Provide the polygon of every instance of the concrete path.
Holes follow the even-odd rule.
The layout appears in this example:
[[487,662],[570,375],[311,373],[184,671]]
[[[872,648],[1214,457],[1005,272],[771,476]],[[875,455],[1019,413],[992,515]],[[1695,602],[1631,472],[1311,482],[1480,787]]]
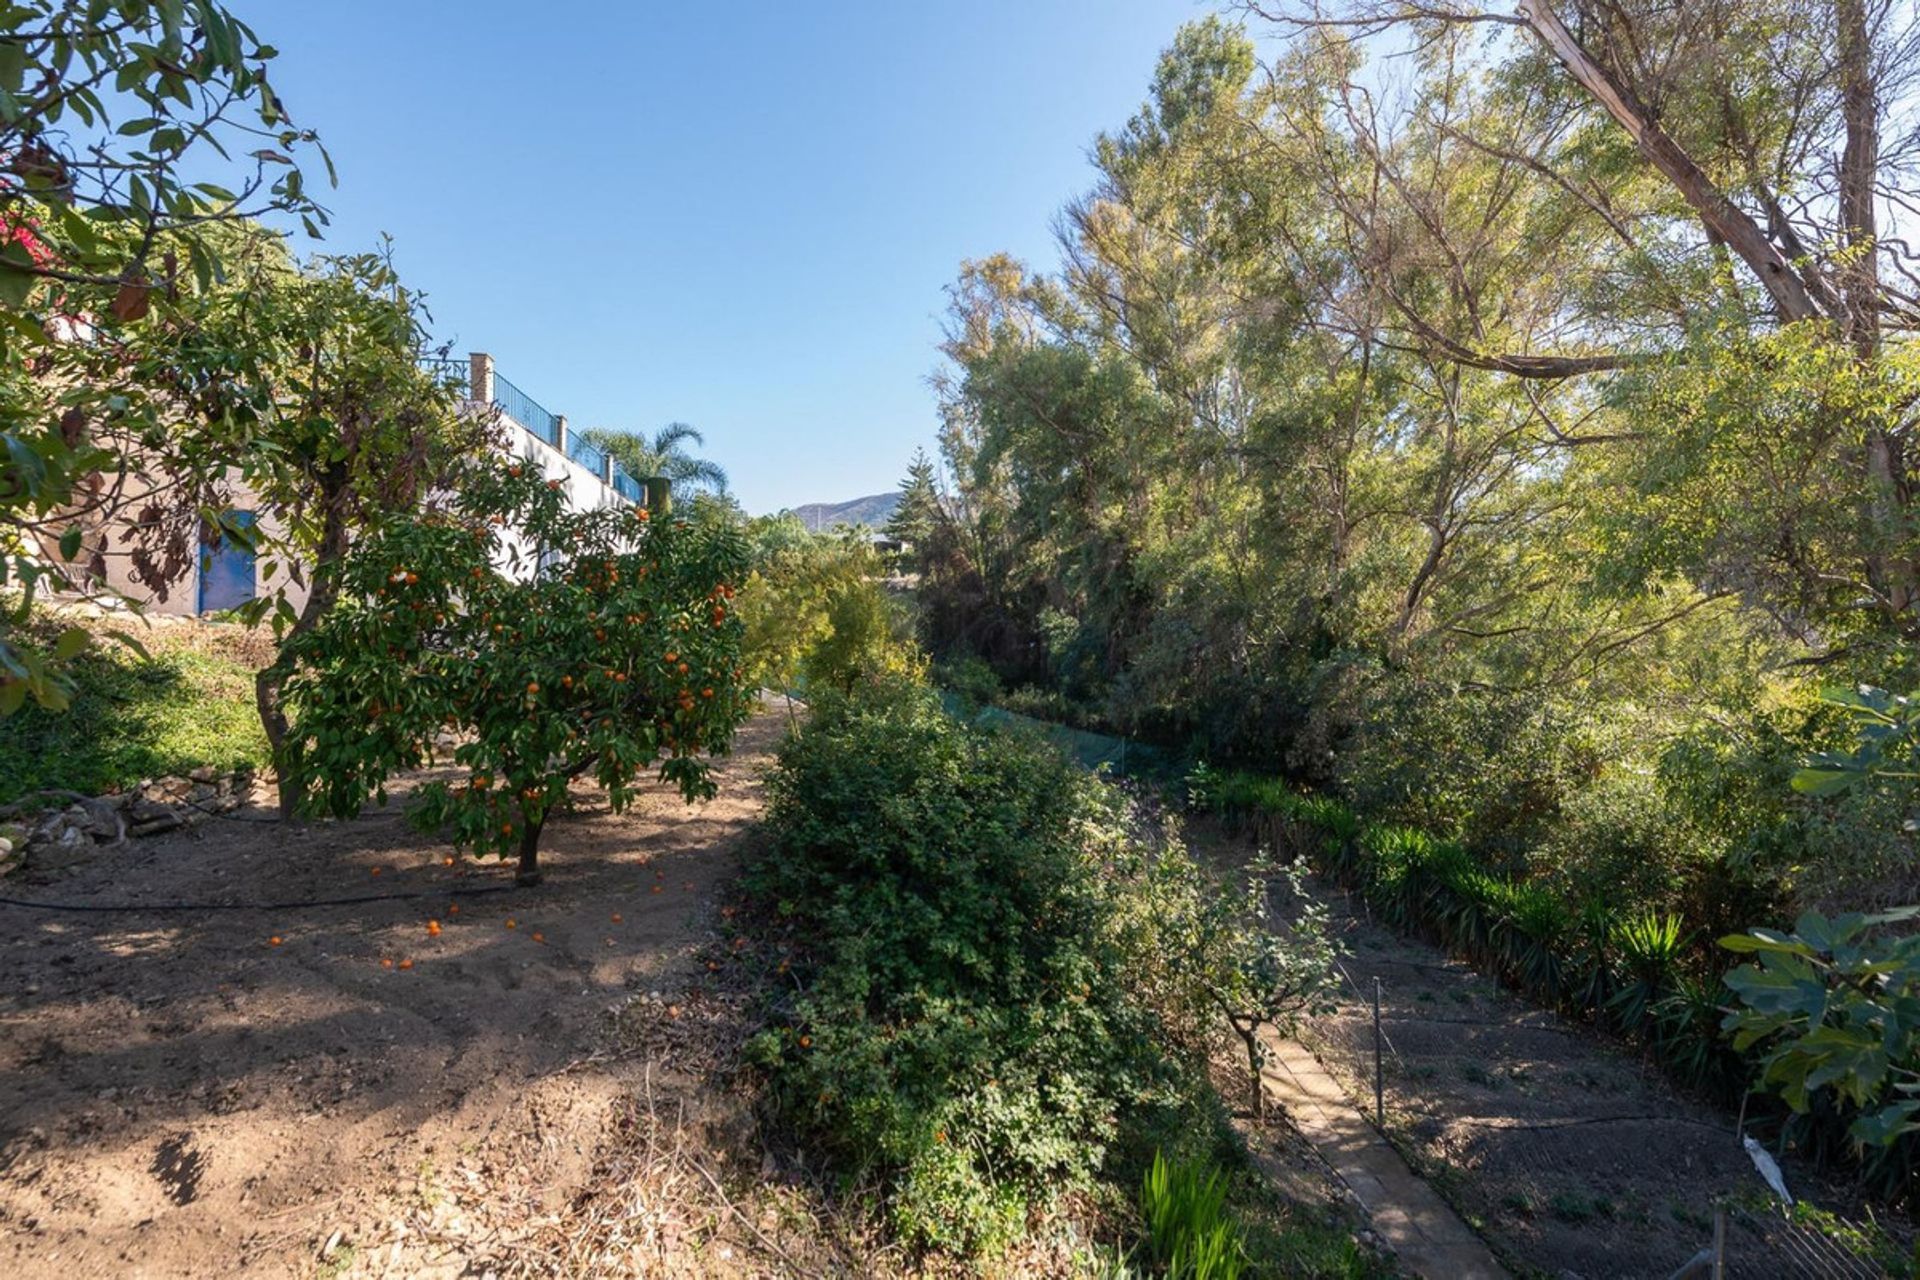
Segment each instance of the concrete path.
[[1262,1078],[1270,1096],[1281,1102],[1290,1118],[1355,1194],[1383,1239],[1392,1247],[1401,1265],[1414,1275],[1431,1280],[1503,1280],[1508,1274],[1478,1237],[1431,1187],[1418,1178],[1372,1125],[1368,1123],[1314,1055],[1299,1043],[1262,1031],[1267,1056]]

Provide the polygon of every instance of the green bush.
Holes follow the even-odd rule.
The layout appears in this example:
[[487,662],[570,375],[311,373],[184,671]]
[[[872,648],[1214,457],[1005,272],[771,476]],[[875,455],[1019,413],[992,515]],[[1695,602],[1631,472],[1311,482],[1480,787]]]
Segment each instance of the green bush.
[[253,703],[253,669],[231,657],[185,649],[174,651],[155,648],[151,661],[116,651],[96,651],[75,660],[68,673],[76,685],[70,709],[58,713],[30,705],[0,721],[0,805],[49,787],[96,795],[132,786],[144,778],[181,774],[204,765],[226,770],[266,764],[268,752]]
[[1102,1165],[1123,1116],[1172,1084],[1172,1073],[1157,1049],[1156,1022],[1137,992],[1125,922],[1141,917],[1122,900],[1143,864],[1128,856],[1117,803],[1102,786],[1035,741],[966,727],[944,713],[934,692],[910,681],[871,682],[851,697],[826,695],[781,752],[770,813],[779,848],[752,871],[751,884],[777,914],[813,940],[808,981],[780,1022],[755,1038],[753,1056],[770,1070],[776,1103],[786,1118],[850,1171],[879,1174],[889,1183],[894,1226],[910,1243],[965,1253],[992,1249],[1016,1234],[1029,1206],[1088,1181]]
[[939,666],[935,672],[936,682],[958,698],[963,709],[969,712],[977,712],[985,707],[993,705],[1001,698],[1003,691],[1000,679],[992,667],[976,656],[965,656],[956,661]]

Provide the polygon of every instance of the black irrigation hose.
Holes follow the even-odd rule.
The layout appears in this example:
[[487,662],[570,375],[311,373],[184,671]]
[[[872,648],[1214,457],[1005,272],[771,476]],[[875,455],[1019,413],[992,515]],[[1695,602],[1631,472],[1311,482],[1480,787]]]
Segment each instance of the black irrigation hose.
[[437,889],[350,896],[337,898],[258,903],[208,903],[174,902],[146,904],[83,904],[38,902],[0,896],[0,905],[36,910],[79,913],[242,911],[275,911],[457,896],[466,897],[510,891],[520,886],[508,883],[465,888],[450,887]]
[[1531,1123],[1521,1122],[1509,1123],[1486,1118],[1464,1117],[1451,1117],[1454,1123],[1502,1132],[1542,1132],[1597,1124],[1627,1123],[1681,1124],[1704,1128],[1731,1136],[1738,1136],[1735,1129],[1722,1124],[1681,1116],[1637,1115],[1588,1117]]

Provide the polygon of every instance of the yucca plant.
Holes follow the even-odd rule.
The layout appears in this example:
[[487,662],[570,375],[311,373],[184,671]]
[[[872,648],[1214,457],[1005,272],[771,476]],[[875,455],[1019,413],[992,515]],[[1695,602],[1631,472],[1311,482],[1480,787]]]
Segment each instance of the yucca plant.
[[1636,1034],[1644,1030],[1652,1005],[1669,988],[1684,947],[1681,920],[1675,915],[1648,912],[1625,921],[1616,928],[1613,941],[1619,961],[1621,985],[1608,1001],[1607,1010],[1615,1025],[1624,1033]]
[[1509,964],[1512,975],[1522,988],[1540,1000],[1550,1003],[1557,1001],[1563,986],[1563,971],[1557,948],[1559,940],[1571,925],[1571,916],[1564,903],[1545,889],[1531,885],[1517,886],[1512,903],[1512,930],[1509,943]]
[[1442,938],[1450,950],[1477,965],[1485,965],[1491,959],[1496,903],[1501,885],[1491,875],[1470,864],[1446,867],[1446,896],[1440,922]]
[[1356,877],[1362,824],[1355,812],[1331,796],[1304,797],[1297,809],[1298,821],[1318,831],[1320,838],[1318,855],[1314,860],[1316,869],[1342,883],[1352,883]]
[[1674,980],[1671,992],[1655,1001],[1652,1010],[1653,1037],[1660,1063],[1675,1077],[1691,1088],[1722,1092],[1738,1078],[1737,1062],[1720,1034],[1720,992],[1718,980],[1705,981],[1681,975]]
[[1238,1280],[1247,1266],[1242,1232],[1226,1208],[1227,1176],[1223,1170],[1183,1161],[1174,1163],[1157,1150],[1142,1186],[1141,1209],[1146,1229],[1146,1244],[1155,1269],[1170,1280]]
[[1611,944],[1619,923],[1617,912],[1608,904],[1595,900],[1582,904],[1565,968],[1569,976],[1565,992],[1565,1008],[1582,1015],[1602,1016],[1614,992],[1610,962]]
[[1411,828],[1377,825],[1366,829],[1361,839],[1363,855],[1360,865],[1363,895],[1383,922],[1394,928],[1406,930],[1418,922],[1424,868],[1433,855],[1434,841],[1424,833]]

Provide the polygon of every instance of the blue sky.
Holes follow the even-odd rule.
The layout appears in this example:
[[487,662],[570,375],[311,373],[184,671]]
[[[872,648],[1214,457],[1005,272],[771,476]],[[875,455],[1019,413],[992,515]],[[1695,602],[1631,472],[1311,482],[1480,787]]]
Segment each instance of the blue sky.
[[576,426],[654,427],[675,419],[696,424],[750,512],[892,489],[917,445],[933,446],[936,414],[925,378],[936,366],[943,292],[962,259],[1004,249],[1044,266],[1055,261],[1050,228],[1060,206],[1090,183],[1087,151],[1097,131],[1120,127],[1144,98],[1157,56],[1182,22],[1208,11],[1198,0],[987,0],[983,3],[619,4],[586,2],[430,4],[415,0],[235,0],[234,8],[283,53],[274,74],[297,121],[321,131],[341,171],[328,247],[347,252],[392,233],[403,277],[428,293],[437,331],[460,351],[489,350],[503,375]]

